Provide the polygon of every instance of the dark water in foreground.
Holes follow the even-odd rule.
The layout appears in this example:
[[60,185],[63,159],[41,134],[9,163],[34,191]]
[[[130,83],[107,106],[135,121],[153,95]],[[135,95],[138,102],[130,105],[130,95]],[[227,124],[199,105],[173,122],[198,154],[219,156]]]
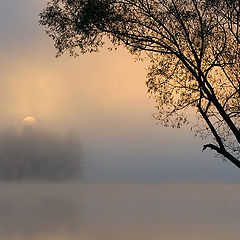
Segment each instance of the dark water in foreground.
[[240,212],[240,185],[168,185],[154,184],[150,185],[136,184],[79,184],[75,183],[61,184],[14,184],[0,183],[0,240],[109,240],[156,240],[160,239],[171,240],[239,240]]

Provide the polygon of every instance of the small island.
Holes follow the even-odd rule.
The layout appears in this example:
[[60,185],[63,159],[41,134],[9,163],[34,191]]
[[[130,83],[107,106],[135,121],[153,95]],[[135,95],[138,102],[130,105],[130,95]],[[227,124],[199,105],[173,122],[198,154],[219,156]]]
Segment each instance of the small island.
[[14,180],[44,180],[61,181],[79,178],[82,159],[82,150],[79,135],[75,130],[70,130],[63,135],[48,129],[38,128],[36,125],[36,119],[30,116],[23,119],[23,127],[19,130],[13,127],[6,127],[0,134],[0,179],[13,181]]

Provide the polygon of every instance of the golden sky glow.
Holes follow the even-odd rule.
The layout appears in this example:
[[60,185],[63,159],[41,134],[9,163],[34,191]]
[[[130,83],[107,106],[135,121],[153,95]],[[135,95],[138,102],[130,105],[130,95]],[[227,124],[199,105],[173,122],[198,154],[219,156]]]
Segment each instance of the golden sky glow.
[[46,52],[43,46],[41,53],[36,58],[32,51],[26,53],[25,56],[18,56],[9,64],[4,68],[3,75],[5,80],[4,87],[0,90],[3,115],[15,124],[16,123],[30,113],[41,119],[41,123],[51,124],[55,127],[68,127],[69,124],[74,126],[90,122],[89,118],[93,118],[97,115],[104,112],[104,116],[118,116],[118,118],[122,118],[130,113],[132,115],[137,114],[146,114],[150,120],[153,106],[149,100],[144,82],[145,80],[145,70],[146,64],[141,62],[134,62],[134,60],[125,50],[121,49],[116,52],[109,52],[103,51],[103,53],[85,55],[75,59],[64,56],[55,60],[54,51],[49,53],[46,45]]
[[117,51],[108,51],[103,49],[98,53],[81,55],[77,58],[70,58],[67,54],[56,59],[53,43],[46,35],[38,23],[39,18],[38,14],[46,4],[46,0],[40,1],[33,0],[15,1],[2,0],[0,4],[1,18],[0,24],[2,35],[0,46],[1,50],[0,63],[1,68],[0,77],[0,130],[10,125],[21,128],[23,119],[27,116],[32,116],[38,120],[38,127],[51,129],[63,132],[69,128],[73,127],[79,130],[87,156],[85,168],[86,176],[93,179],[104,178],[134,179],[134,175],[138,179],[149,181],[160,181],[164,180],[179,181],[206,181],[206,179],[221,179],[239,181],[239,174],[220,159],[211,159],[211,151],[201,153],[202,143],[200,139],[192,138],[193,134],[186,128],[178,130],[156,126],[152,114],[155,110],[153,100],[149,98],[145,84],[148,62],[135,61],[126,50],[120,47]]

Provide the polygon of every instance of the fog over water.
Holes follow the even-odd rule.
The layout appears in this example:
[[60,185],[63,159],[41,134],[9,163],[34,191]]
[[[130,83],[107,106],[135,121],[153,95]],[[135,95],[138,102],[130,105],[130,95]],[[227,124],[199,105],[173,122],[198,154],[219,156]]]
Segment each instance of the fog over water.
[[178,130],[165,128],[155,124],[151,114],[155,111],[153,100],[149,98],[145,84],[146,69],[148,65],[148,61],[136,62],[122,47],[116,51],[109,52],[104,49],[98,54],[85,54],[75,59],[65,55],[56,60],[52,41],[46,35],[43,28],[38,25],[38,14],[46,4],[47,1],[28,0],[18,1],[1,0],[0,5],[0,26],[1,36],[0,47],[1,51],[0,62],[1,66],[0,81],[0,99],[1,107],[0,130],[5,129],[7,125],[12,125],[18,129],[22,127],[22,119],[30,114],[38,119],[38,127],[47,129],[64,134],[68,128],[74,127],[79,132],[86,158],[84,166],[83,180],[89,182],[106,182],[110,181],[125,182],[159,183],[166,182],[191,182],[239,183],[240,178],[238,169],[228,163],[224,163],[221,159],[214,158],[211,151],[201,152],[203,142],[199,139],[193,137],[194,133],[189,133],[189,127]]
[[39,184],[12,184],[0,184],[1,195],[0,200],[0,240],[7,240],[75,240],[79,239],[100,240],[143,240],[147,239],[186,240],[222,240],[226,239],[233,240],[238,240],[239,234],[240,211],[238,207],[240,199],[239,185],[210,185],[154,184],[150,185],[138,184]]

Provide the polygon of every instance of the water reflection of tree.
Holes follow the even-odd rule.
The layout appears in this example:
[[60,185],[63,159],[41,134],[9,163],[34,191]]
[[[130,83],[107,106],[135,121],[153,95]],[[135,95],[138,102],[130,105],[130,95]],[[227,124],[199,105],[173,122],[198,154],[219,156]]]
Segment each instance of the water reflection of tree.
[[82,53],[97,51],[103,44],[104,36],[110,38],[114,46],[123,45],[132,53],[137,55],[143,52],[152,60],[149,69],[147,84],[148,90],[153,96],[156,101],[158,112],[154,115],[163,125],[175,127],[179,127],[190,122],[187,109],[201,120],[193,122],[197,134],[204,138],[211,135],[214,143],[205,144],[203,149],[210,148],[240,168],[240,143],[239,120],[240,113],[239,46],[239,22],[240,2],[231,0],[172,0],[168,1],[162,0],[119,0],[115,1],[101,0],[81,0],[77,1],[59,0],[50,0],[48,6],[40,15],[40,24],[47,26],[47,32],[53,39],[59,55],[69,50],[71,55],[77,55],[77,49]]
[[26,126],[19,132],[15,129],[10,127],[4,130],[0,136],[0,178],[10,180],[32,179],[39,180],[62,180],[79,176],[80,170],[80,162],[82,158],[82,151],[78,133],[71,131],[67,132],[64,136],[52,131],[44,129],[35,129],[30,126]]

